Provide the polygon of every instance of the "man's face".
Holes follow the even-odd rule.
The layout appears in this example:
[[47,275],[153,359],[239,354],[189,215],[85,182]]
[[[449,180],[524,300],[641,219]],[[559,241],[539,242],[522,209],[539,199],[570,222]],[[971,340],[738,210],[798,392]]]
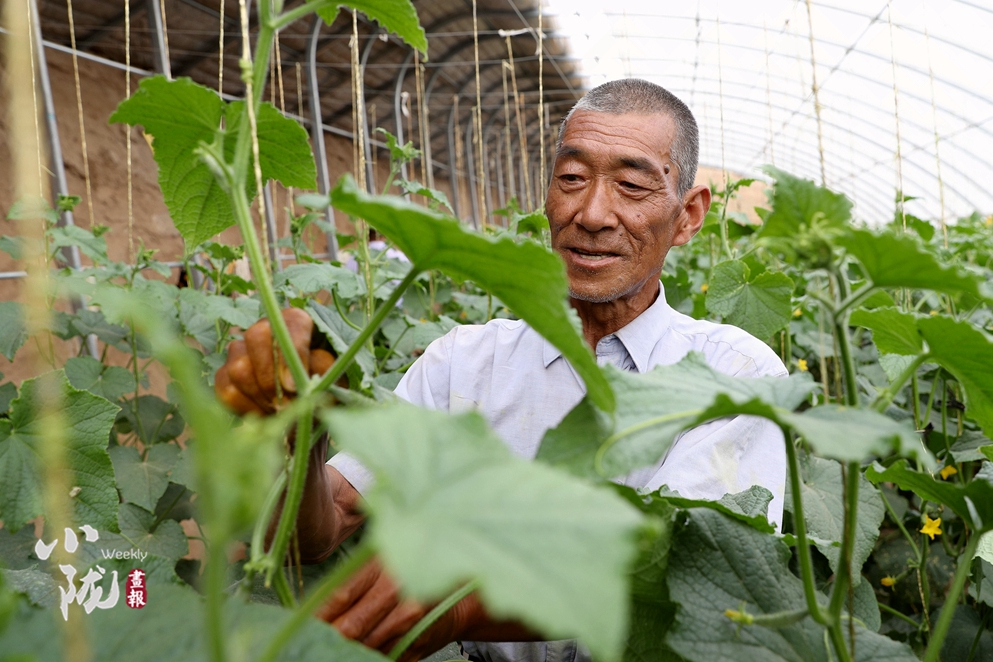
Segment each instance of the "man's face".
[[[630,114],[617,115],[590,111],[576,111],[567,123],[556,159],[546,202],[546,213],[550,222],[552,246],[564,259],[570,284],[570,294],[574,299],[600,303],[634,295],[647,286],[655,287],[667,252],[672,246],[685,244],[699,227],[694,214],[688,214],[682,199],[677,194],[677,170],[670,157],[670,146],[675,133],[674,121],[667,116]],[[698,189],[694,189],[685,196],[690,199]]]

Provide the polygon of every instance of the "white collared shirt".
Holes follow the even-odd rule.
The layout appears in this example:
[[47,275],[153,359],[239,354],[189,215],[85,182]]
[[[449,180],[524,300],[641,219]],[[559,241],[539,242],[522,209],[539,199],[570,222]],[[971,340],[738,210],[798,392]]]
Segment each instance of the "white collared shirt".
[[[585,385],[558,350],[522,321],[495,319],[484,325],[459,326],[432,343],[406,373],[394,392],[412,404],[457,413],[477,409],[516,455],[533,460],[546,431],[558,425],[585,394]],[[758,484],[773,493],[768,519],[778,525],[782,520],[786,467],[784,441],[780,429],[764,418],[740,416],[711,422],[683,433],[655,466],[642,468],[617,481],[630,486],[655,489],[664,484],[686,497],[715,500]],[[788,371],[770,347],[737,327],[694,319],[669,307],[662,291],[652,306],[625,327],[597,342],[596,361],[643,374],[656,366],[678,363],[689,351],[699,351],[716,371],[739,377],[786,376]],[[371,486],[372,476],[355,458],[341,452],[328,461],[362,494]]]

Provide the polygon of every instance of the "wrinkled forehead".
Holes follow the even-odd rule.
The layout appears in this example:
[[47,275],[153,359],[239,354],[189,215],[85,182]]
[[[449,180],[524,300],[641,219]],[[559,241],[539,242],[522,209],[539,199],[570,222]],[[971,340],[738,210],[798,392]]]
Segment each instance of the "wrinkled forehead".
[[650,158],[666,164],[671,163],[671,150],[675,132],[675,121],[667,114],[614,113],[586,110],[575,110],[563,125],[559,138],[557,156],[573,157],[587,155],[593,150],[619,154],[628,153]]

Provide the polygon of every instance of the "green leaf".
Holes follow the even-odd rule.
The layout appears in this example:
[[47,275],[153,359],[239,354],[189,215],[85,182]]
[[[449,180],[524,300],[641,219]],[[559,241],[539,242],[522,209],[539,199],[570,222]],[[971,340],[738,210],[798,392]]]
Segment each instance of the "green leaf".
[[28,337],[25,324],[23,303],[11,301],[0,301],[0,353],[9,361],[13,361],[15,353],[24,343]]
[[[281,182],[285,186],[308,190],[316,189],[316,165],[310,146],[307,131],[296,121],[285,116],[269,102],[262,102],[260,106],[256,121],[260,163],[263,181],[274,179]],[[231,142],[235,140],[243,114],[244,102],[236,101],[227,105],[225,112],[226,135]]]
[[180,450],[175,444],[157,444],[148,449],[147,457],[143,460],[137,448],[130,446],[116,446],[109,449],[109,454],[113,463],[118,487],[124,500],[137,505],[148,511],[154,511],[158,501],[165,491],[169,482],[169,473],[178,462]]
[[73,500],[75,522],[105,530],[116,531],[118,498],[114,484],[113,468],[106,450],[108,438],[118,407],[99,397],[72,387],[61,371],[26,381],[22,384],[20,396],[12,402],[10,419],[0,421],[0,491],[0,515],[6,527],[15,532],[29,520],[43,514],[42,501],[43,479],[39,445],[41,441],[38,395],[39,380],[52,379],[62,392],[60,412],[65,431],[65,455],[74,488],[80,488]]
[[443,206],[447,208],[449,212],[453,212],[453,208],[446,194],[442,191],[428,187],[415,181],[404,180],[403,178],[397,180],[397,185],[407,193],[422,196],[437,204],[432,208],[436,211],[443,212],[438,206]]
[[993,434],[993,378],[993,343],[987,334],[965,321],[957,321],[941,315],[919,319],[917,324],[929,348],[929,356],[953,374],[965,390],[966,414],[981,426],[988,436]]
[[590,398],[604,411],[613,411],[615,404],[613,395],[590,350],[573,323],[574,314],[567,304],[568,284],[560,257],[532,242],[516,243],[509,238],[493,239],[468,230],[456,221],[394,197],[370,196],[359,190],[350,176],[346,175],[340,180],[332,194],[333,206],[351,215],[363,218],[380,232],[391,239],[419,270],[438,269],[453,277],[471,280],[500,299],[507,307],[558,348],[584,381]]
[[[589,404],[580,403],[557,427],[547,432],[538,451],[537,459],[559,466],[577,475],[592,478],[622,476],[639,467],[652,465],[664,455],[677,434],[688,427],[730,414],[702,415],[721,392],[729,395],[725,399],[730,407],[759,398],[787,411],[799,406],[816,386],[807,374],[799,373],[789,377],[737,378],[718,372],[709,366],[701,354],[692,351],[677,364],[656,367],[645,374],[631,373],[609,366],[603,369],[617,397],[617,409],[612,419],[599,413]],[[599,453],[601,468],[595,465]]]
[[662,486],[658,492],[653,494],[653,498],[658,498],[684,509],[695,508],[710,508],[747,524],[760,531],[767,533],[775,533],[779,529],[768,522],[767,516],[769,504],[774,496],[765,488],[754,484],[748,490],[735,494],[728,494],[716,501],[697,499],[691,499],[680,497],[677,492],[670,491],[667,486]]
[[[809,455],[802,458],[800,463],[801,483],[801,496],[803,501],[804,517],[808,530],[818,550],[827,558],[832,571],[837,572],[840,561],[840,547],[831,543],[840,543],[843,537],[845,504],[843,496],[842,465],[836,461]],[[861,580],[860,570],[871,553],[878,537],[885,510],[880,493],[871,482],[860,477],[857,527],[852,559],[853,581],[857,585]],[[795,513],[791,490],[787,490],[785,510]]]
[[[823,628],[808,618],[784,627],[738,626],[724,615],[725,610],[740,610],[753,615],[767,614],[804,609],[806,605],[801,582],[789,569],[790,551],[783,542],[712,510],[690,510],[684,527],[677,528],[670,556],[668,581],[672,598],[680,606],[666,643],[689,662],[827,662],[834,657],[826,648]],[[856,625],[856,661],[916,662],[917,658],[907,646]]]
[[801,413],[782,414],[780,419],[803,437],[819,455],[844,462],[861,461],[873,456],[885,457],[892,453],[907,456],[916,457],[925,464],[933,466],[933,458],[922,448],[919,435],[907,421],[898,422],[872,410],[852,408],[832,404],[813,407]]
[[23,238],[15,236],[13,237],[5,235],[0,236],[0,250],[1,250],[7,253],[15,260],[20,260],[24,249],[24,242]]
[[365,294],[366,290],[364,281],[358,277],[356,273],[344,268],[325,263],[311,263],[289,265],[275,275],[275,285],[280,286],[288,283],[305,294],[318,292],[322,290],[331,291],[335,289],[341,298],[349,299]]
[[410,0],[329,0],[326,4],[316,9],[316,13],[329,25],[333,23],[337,15],[339,7],[346,7],[360,11],[399,37],[410,46],[419,50],[426,62],[428,55],[428,47],[426,35],[419,22],[415,8]]
[[127,401],[117,417],[118,430],[123,433],[135,432],[143,444],[149,445],[171,441],[180,435],[185,428],[185,422],[176,405],[168,402],[154,395],[148,394]]
[[858,582],[854,587],[854,602],[852,611],[855,618],[860,619],[870,632],[878,632],[881,626],[881,615],[878,601],[874,589],[869,581],[861,581],[861,574],[855,577]]
[[55,608],[59,603],[59,587],[52,575],[42,571],[35,567],[18,570],[0,570],[4,581],[13,591],[26,595],[31,603],[37,606],[49,608]]
[[4,414],[8,412],[10,407],[10,403],[17,397],[17,387],[11,382],[0,384],[0,414]]
[[234,218],[229,197],[221,188],[212,172],[195,152],[201,142],[211,143],[219,130],[225,104],[215,92],[184,77],[170,81],[160,75],[141,80],[138,90],[128,99],[122,102],[108,120],[112,123],[124,123],[143,126],[145,131],[154,137],[152,145],[156,162],[159,168],[159,183],[173,222],[185,241],[188,250],[232,225]]
[[128,502],[120,505],[119,513],[120,537],[127,542],[127,548],[134,547],[151,554],[171,559],[177,559],[189,553],[189,549],[186,536],[178,522],[168,519],[161,521],[152,529],[156,519],[153,513]]
[[52,227],[48,232],[51,242],[51,248],[56,249],[69,246],[77,246],[84,255],[92,260],[95,265],[106,264],[108,261],[106,240],[81,227],[73,225]]
[[418,599],[438,598],[464,581],[478,579],[481,598],[495,618],[519,618],[553,639],[580,635],[596,656],[618,656],[627,624],[625,570],[634,555],[633,533],[642,518],[631,506],[605,488],[591,486],[552,469],[514,457],[478,414],[457,416],[401,405],[346,412],[333,409],[326,419],[332,434],[342,447],[357,456],[374,473],[376,484],[366,497],[371,517],[371,535],[387,566],[399,577],[406,592]]
[[716,265],[708,287],[706,303],[709,312],[723,316],[725,322],[739,327],[759,338],[768,338],[788,325],[792,315],[791,299],[794,283],[785,273],[764,271],[751,279],[749,267],[743,261],[731,260]]
[[765,237],[783,237],[788,238],[796,236],[804,226],[808,228],[818,222],[834,227],[843,227],[850,221],[852,204],[844,194],[835,193],[808,180],[799,178],[771,166],[766,166],[763,170],[776,180],[771,199],[772,211],[765,220],[760,234]]
[[993,440],[991,440],[981,433],[974,431],[966,430],[952,445],[950,449],[951,456],[955,462],[965,462],[985,460],[987,457],[982,450],[988,447],[993,447]]
[[979,291],[980,278],[957,267],[943,265],[935,254],[925,249],[915,237],[905,234],[897,235],[890,232],[875,233],[865,229],[850,229],[847,233],[837,238],[836,242],[847,250],[849,254],[858,259],[872,283],[877,286],[887,288],[903,287],[915,289],[926,289],[950,293],[965,292],[982,299],[984,295]]
[[[887,469],[877,462],[866,470],[865,476],[875,484],[885,481],[894,483],[901,489],[912,491],[923,499],[947,506],[979,532],[993,530],[993,483],[988,475],[984,475],[982,471],[968,484],[938,480],[925,473],[914,471],[908,468],[906,460],[899,460]],[[988,469],[991,465],[984,463],[983,467]]]
[[[149,588],[147,606],[141,609],[130,609],[124,606],[123,590],[118,607],[105,610],[98,609],[85,616],[94,660],[128,660],[132,662],[207,662],[211,659],[204,625],[206,620],[202,598],[190,587],[165,584]],[[50,611],[24,606],[15,614],[9,627],[0,634],[0,654],[9,659],[18,654],[42,662],[60,662],[64,659],[62,645],[61,614],[53,615]],[[229,653],[250,658],[249,652],[258,654],[292,616],[294,612],[277,606],[248,603],[234,598],[225,602],[223,620]],[[346,639],[333,627],[314,618],[308,620],[281,652],[279,659],[300,662],[386,662],[387,658],[361,644]]]
[[[307,309],[315,323],[316,327],[327,337],[338,356],[342,355],[357,338],[358,332],[346,323],[336,310],[322,305],[311,299],[307,305]],[[375,356],[364,346],[357,352],[353,366],[357,368],[361,375],[371,377],[376,374],[376,365]]]
[[135,382],[132,372],[124,368],[116,366],[108,366],[93,358],[87,356],[70,358],[66,363],[64,369],[69,382],[73,387],[90,392],[113,402],[125,394],[135,390]]
[[922,340],[917,328],[917,316],[900,312],[897,308],[885,307],[872,310],[860,309],[854,311],[850,317],[850,323],[854,326],[863,326],[873,331],[873,340],[881,354],[895,354],[909,356],[918,355],[924,352]]

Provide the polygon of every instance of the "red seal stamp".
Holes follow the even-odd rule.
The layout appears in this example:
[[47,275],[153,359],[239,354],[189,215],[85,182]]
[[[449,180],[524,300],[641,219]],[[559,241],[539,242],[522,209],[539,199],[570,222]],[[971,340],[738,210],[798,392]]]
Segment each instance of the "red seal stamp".
[[133,609],[141,609],[147,604],[147,598],[146,575],[142,569],[137,568],[129,572],[126,579],[125,592],[127,606]]

